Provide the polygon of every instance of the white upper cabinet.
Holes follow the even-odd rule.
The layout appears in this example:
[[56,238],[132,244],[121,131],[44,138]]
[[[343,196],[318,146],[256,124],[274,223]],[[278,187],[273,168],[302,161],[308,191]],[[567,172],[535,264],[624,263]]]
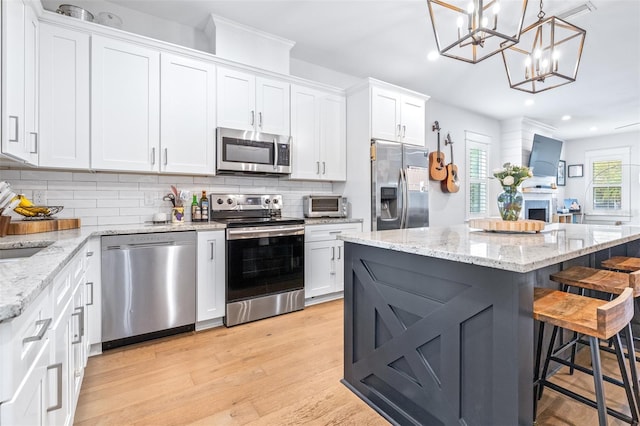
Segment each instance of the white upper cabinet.
[[6,103],[2,116],[2,153],[34,165],[38,164],[38,41],[39,23],[35,14],[30,5],[24,3],[20,0],[2,1],[2,24],[4,41],[3,64],[3,73]]
[[289,83],[258,77],[249,73],[222,67],[217,68],[217,100],[218,126],[242,130],[255,131],[283,135],[290,135],[289,121],[290,109],[289,93],[290,87]]
[[93,35],[91,57],[91,164],[94,169],[129,171],[157,171],[160,163],[159,153],[160,87],[160,52],[134,44]]
[[301,86],[292,86],[291,123],[292,145],[292,179],[319,180],[346,180],[346,103],[344,97],[314,89]]
[[387,89],[373,86],[372,90],[371,113],[371,130],[372,138],[403,142],[409,144],[425,146],[425,100],[400,93]]
[[40,146],[39,165],[46,167],[60,167],[76,169],[88,169],[90,165],[90,85],[89,81],[90,61],[89,34],[80,32],[44,23],[40,26]]
[[160,170],[166,172],[198,174],[215,174],[215,168],[215,101],[216,89],[215,66],[211,63],[162,52],[161,59],[161,132],[160,137],[161,159]]

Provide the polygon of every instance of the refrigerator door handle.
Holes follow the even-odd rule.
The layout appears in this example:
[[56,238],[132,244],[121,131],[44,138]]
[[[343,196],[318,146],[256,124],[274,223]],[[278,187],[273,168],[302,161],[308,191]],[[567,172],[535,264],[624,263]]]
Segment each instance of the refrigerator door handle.
[[402,209],[401,214],[401,218],[400,229],[405,229],[407,226],[407,216],[408,202],[407,195],[408,197],[407,188],[407,184],[405,170],[404,168],[400,170],[400,188],[402,200],[401,207]]

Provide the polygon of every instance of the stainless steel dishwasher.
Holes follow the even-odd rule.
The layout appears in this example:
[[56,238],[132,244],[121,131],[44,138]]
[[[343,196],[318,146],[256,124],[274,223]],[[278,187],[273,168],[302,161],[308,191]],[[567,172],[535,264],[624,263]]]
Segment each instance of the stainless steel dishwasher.
[[196,317],[196,232],[169,232],[159,233],[107,236],[102,236],[102,342],[103,350],[186,331],[193,330]]

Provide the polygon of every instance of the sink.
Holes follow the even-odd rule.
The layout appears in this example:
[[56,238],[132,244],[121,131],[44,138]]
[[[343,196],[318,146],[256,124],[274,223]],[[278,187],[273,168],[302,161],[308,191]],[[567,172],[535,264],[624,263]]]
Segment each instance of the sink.
[[0,249],[0,263],[8,262],[13,261],[17,261],[21,259],[29,257],[37,253],[48,246],[42,246],[40,247],[32,247],[14,248]]

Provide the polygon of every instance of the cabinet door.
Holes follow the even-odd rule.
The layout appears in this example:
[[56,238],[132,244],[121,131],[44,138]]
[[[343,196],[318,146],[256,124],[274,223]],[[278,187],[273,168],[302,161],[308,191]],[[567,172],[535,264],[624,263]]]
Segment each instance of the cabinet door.
[[330,95],[322,98],[321,105],[320,128],[321,141],[320,145],[321,157],[321,178],[336,181],[342,181],[346,180],[346,99],[340,96]]
[[72,339],[70,349],[71,355],[70,372],[69,370],[71,395],[70,402],[71,413],[75,412],[75,409],[79,395],[82,381],[84,374],[85,358],[85,351],[86,347],[85,342],[86,337],[85,326],[84,284],[84,277],[82,277],[82,283],[77,286],[74,292],[72,300],[71,327],[70,325]]
[[327,241],[313,242],[305,243],[305,297],[308,298],[322,295],[330,293],[334,291],[334,282],[336,270],[335,267],[335,254],[334,240]]
[[425,111],[425,101],[422,99],[404,95],[402,96],[401,113],[402,124],[401,129],[402,142],[415,145],[425,146],[425,124],[426,120]]
[[[48,424],[46,417],[47,411],[47,384],[49,353],[49,342],[47,341],[35,361],[32,368],[25,377],[18,390],[11,400],[2,403],[0,411],[0,424],[5,425],[25,425],[36,426]],[[53,406],[55,401],[48,403]]]
[[70,425],[72,416],[72,398],[73,392],[72,387],[73,379],[72,324],[74,319],[71,314],[73,305],[71,299],[67,298],[65,306],[57,315],[51,331],[52,340],[51,353],[51,361],[48,368],[47,390],[49,410],[47,412],[47,423],[54,425]]
[[24,74],[25,82],[24,90],[25,102],[25,113],[24,117],[25,125],[25,155],[24,159],[29,163],[38,166],[39,136],[39,86],[38,82],[39,68],[38,66],[39,62],[39,21],[33,9],[29,5],[25,5],[25,48],[24,52],[25,56]]
[[371,120],[372,126],[371,133],[373,138],[395,141],[399,139],[401,132],[401,119],[400,115],[401,111],[400,95],[391,91],[375,87],[372,90]]
[[197,261],[197,322],[220,318],[225,315],[225,231],[211,231],[209,232],[198,232]]
[[43,23],[40,28],[40,130],[39,165],[47,167],[60,167],[78,169],[88,169],[90,165],[89,150],[90,146],[89,81],[90,59],[89,54],[89,35],[84,33]]
[[162,157],[161,170],[168,172],[211,175],[215,173],[214,159],[215,145],[215,68],[214,64],[165,53],[161,54],[161,145]]
[[262,132],[280,135],[290,135],[290,84],[283,82],[262,78],[256,78],[256,108],[257,112],[256,123],[256,130]]
[[159,52],[129,43],[93,36],[91,55],[91,168],[110,170],[133,171],[158,171],[159,160]]
[[25,82],[25,31],[24,31],[26,7],[21,0],[16,1],[5,1],[1,3],[2,10],[3,38],[4,54],[2,59],[7,61],[3,65],[4,78],[6,83],[3,87],[5,91],[6,102],[3,106],[2,125],[2,152],[15,158],[20,159],[26,159],[25,124],[25,94],[24,90]]
[[335,267],[334,292],[344,291],[344,242],[341,240],[336,240],[334,244],[336,254]]
[[256,123],[257,117],[255,93],[255,77],[251,74],[221,67],[217,68],[217,111],[218,115],[217,120],[218,126],[242,130],[253,130]]
[[85,301],[87,321],[87,326],[86,330],[87,336],[87,348],[94,344],[98,344],[102,342],[101,335],[101,262],[100,237],[94,237],[89,241],[85,255],[87,256],[87,266],[85,288],[86,292]]
[[292,168],[291,179],[297,179],[316,180],[320,178],[321,166],[319,158],[320,131],[319,124],[319,114],[321,93],[312,89],[293,85],[291,99],[291,131],[292,139],[291,143],[292,155]]

